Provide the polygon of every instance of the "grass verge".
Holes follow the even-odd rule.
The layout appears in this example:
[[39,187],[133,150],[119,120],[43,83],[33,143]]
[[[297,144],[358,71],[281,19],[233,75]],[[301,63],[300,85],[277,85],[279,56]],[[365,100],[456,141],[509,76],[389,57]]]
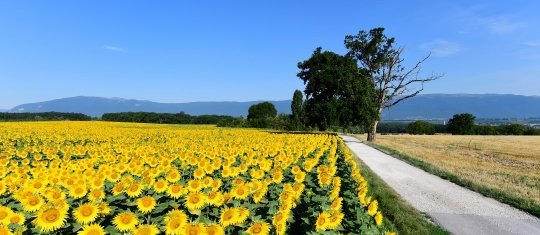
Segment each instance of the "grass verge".
[[399,234],[406,235],[418,235],[422,234],[439,235],[445,235],[450,234],[436,225],[428,215],[424,214],[417,210],[404,200],[389,186],[373,172],[369,168],[369,167],[356,156],[355,159],[361,171],[362,176],[368,181],[369,192],[379,203],[380,210],[384,213],[384,223]]
[[410,156],[395,149],[385,146],[372,143],[363,142],[374,148],[404,161],[425,171],[450,181],[456,184],[477,192],[487,197],[489,197],[527,212],[537,217],[540,217],[540,205],[537,204],[530,200],[524,199],[512,194],[496,189],[480,185],[464,179],[452,173],[427,162],[418,159]]

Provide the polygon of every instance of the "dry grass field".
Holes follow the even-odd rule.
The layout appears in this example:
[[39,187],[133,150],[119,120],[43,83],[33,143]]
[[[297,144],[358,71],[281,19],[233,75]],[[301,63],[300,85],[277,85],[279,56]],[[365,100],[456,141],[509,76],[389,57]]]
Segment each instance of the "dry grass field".
[[[519,198],[531,201],[540,206],[540,136],[462,136],[440,135],[429,136],[415,135],[380,135],[376,141],[377,145],[388,147],[437,167],[475,184],[514,195]],[[365,135],[358,137],[365,139]]]

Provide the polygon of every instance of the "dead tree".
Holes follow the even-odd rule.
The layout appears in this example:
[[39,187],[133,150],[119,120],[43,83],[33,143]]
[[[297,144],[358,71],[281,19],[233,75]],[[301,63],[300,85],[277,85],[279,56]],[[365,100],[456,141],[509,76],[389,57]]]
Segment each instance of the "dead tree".
[[419,61],[410,69],[406,69],[403,65],[404,59],[402,58],[403,48],[393,46],[395,38],[387,38],[384,34],[384,28],[374,28],[368,32],[361,30],[359,34],[354,36],[348,35],[345,39],[345,46],[349,50],[348,55],[354,57],[358,62],[360,66],[367,70],[368,74],[368,78],[374,87],[373,100],[378,116],[371,123],[368,134],[367,141],[376,141],[377,126],[379,122],[381,113],[384,109],[388,109],[404,100],[418,95],[423,89],[423,83],[433,81],[443,76],[433,74],[426,77],[420,77],[421,65],[431,56],[429,54]]

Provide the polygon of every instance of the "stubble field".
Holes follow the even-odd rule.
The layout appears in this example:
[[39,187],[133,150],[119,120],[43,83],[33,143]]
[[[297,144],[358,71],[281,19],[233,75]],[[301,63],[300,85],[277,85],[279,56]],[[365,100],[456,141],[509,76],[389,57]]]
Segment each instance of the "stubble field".
[[535,207],[540,204],[540,137],[536,136],[463,136],[441,135],[379,135],[375,145],[390,148],[411,158],[420,160],[444,171],[455,175],[462,180],[472,182],[472,184],[491,189],[524,200],[523,204],[534,204],[525,206]]

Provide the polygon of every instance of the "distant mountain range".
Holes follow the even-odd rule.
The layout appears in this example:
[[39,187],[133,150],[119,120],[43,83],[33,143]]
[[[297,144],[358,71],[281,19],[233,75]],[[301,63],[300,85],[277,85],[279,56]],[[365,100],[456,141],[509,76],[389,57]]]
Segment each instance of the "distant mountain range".
[[[497,94],[425,94],[406,100],[392,108],[383,112],[383,120],[443,119],[450,118],[453,114],[466,112],[471,113],[479,118],[519,118],[540,117],[540,96],[503,95]],[[110,98],[79,96],[35,103],[23,104],[6,111],[11,112],[43,112],[50,111],[82,113],[99,118],[103,113],[137,111],[173,113],[183,112],[193,115],[214,114],[246,117],[249,106],[263,101],[235,102],[201,102],[179,103],[161,103],[149,101],[117,98]],[[272,101],[279,113],[290,113],[290,100]]]
[[404,101],[392,108],[383,112],[383,120],[389,120],[404,119],[408,120],[423,119],[447,119],[458,113],[470,113],[479,118],[521,118],[540,117],[540,96],[528,96],[500,94],[427,94],[420,95]]
[[[100,117],[103,113],[139,111],[167,113],[175,113],[184,112],[191,115],[197,115],[212,114],[236,116],[247,116],[247,111],[251,105],[258,103],[263,101],[235,102],[200,102],[178,103],[161,103],[149,101],[118,98],[109,98],[97,97],[80,96],[76,97],[57,99],[48,101],[18,105],[7,112],[44,112],[48,111],[67,112],[72,112],[83,113],[95,117]],[[274,104],[278,112],[286,113],[290,113],[290,105],[291,101],[269,101]]]

